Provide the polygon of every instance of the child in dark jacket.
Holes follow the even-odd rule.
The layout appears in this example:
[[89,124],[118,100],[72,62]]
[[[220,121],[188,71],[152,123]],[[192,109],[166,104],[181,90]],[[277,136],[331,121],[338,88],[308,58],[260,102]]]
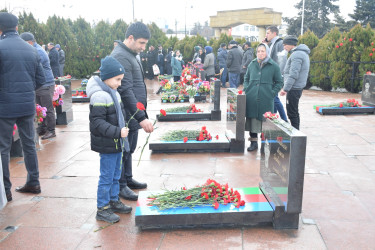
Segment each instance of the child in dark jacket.
[[123,151],[129,151],[129,145],[127,140],[128,132],[125,122],[125,111],[120,96],[116,90],[121,84],[121,79],[123,78],[125,71],[121,64],[114,58],[108,56],[101,61],[100,76],[94,76],[89,79],[86,90],[87,94],[90,98],[90,112],[89,116],[90,122],[91,149],[100,154],[100,174],[97,193],[97,209],[96,219],[112,223],[118,222],[120,217],[113,212],[124,213],[130,213],[132,208],[123,204],[119,199],[119,181],[121,173],[121,162]]

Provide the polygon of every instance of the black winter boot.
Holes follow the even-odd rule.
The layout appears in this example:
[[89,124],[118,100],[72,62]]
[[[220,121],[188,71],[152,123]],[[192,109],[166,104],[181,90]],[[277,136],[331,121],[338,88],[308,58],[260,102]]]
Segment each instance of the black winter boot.
[[110,207],[111,206],[104,206],[106,207],[98,208],[96,216],[96,220],[100,220],[105,221],[109,223],[115,223],[119,221],[120,219],[120,217],[118,215],[114,214]]
[[258,142],[256,141],[251,141],[251,143],[250,147],[246,148],[248,149],[246,150],[250,152],[258,149]]

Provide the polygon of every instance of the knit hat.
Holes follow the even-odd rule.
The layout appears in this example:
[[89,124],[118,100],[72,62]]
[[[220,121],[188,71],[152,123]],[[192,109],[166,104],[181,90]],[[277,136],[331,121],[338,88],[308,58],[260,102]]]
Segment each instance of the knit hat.
[[21,34],[20,37],[25,41],[35,41],[35,38],[33,34],[29,32],[25,32]]
[[104,81],[108,79],[125,73],[125,71],[123,67],[115,58],[108,56],[105,57],[105,58],[101,60],[101,66],[99,69],[100,73],[100,77],[102,81]]
[[251,47],[251,42],[247,41],[246,43],[245,41],[245,45],[248,45],[246,46]]
[[286,36],[283,40],[283,44],[286,45],[292,45],[296,46],[298,43],[298,39],[297,37],[292,35],[290,35]]
[[57,44],[56,43],[55,48],[59,48],[60,49],[61,48],[59,44]]
[[226,46],[226,44],[225,43],[221,43],[220,46],[221,48],[222,46],[222,48]]
[[18,24],[18,18],[14,15],[10,13],[4,12],[0,12],[0,25],[4,27],[4,30],[2,30],[3,32],[11,29],[16,27]]
[[236,45],[237,45],[237,42],[235,40],[231,40],[229,43],[229,44]]

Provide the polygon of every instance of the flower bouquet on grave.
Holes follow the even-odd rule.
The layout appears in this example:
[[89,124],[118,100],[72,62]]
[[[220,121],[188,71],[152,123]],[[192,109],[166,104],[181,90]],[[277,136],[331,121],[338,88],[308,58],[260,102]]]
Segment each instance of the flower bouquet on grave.
[[315,105],[314,108],[317,112],[319,109],[319,108],[324,107],[344,108],[345,107],[362,107],[362,106],[357,100],[353,99],[347,99],[347,101],[342,102],[334,104],[328,105]]
[[182,72],[181,77],[181,82],[187,85],[191,85],[197,82],[196,81],[200,82],[199,81],[198,75],[192,74],[192,69],[191,71],[190,67],[185,67]]
[[36,115],[35,119],[39,125],[40,124],[43,122],[43,120],[46,116],[47,109],[46,107],[42,107],[38,104],[36,104]]
[[185,97],[184,94],[180,93],[178,96],[179,103],[180,102],[184,102],[185,101]]
[[171,108],[165,109],[166,113],[193,113],[204,112],[200,109],[196,108],[195,104],[191,104],[190,106],[186,106]]
[[189,100],[190,102],[194,102],[194,96],[196,95],[197,91],[197,89],[195,85],[190,85],[186,87],[186,91],[189,96]]
[[293,128],[291,124],[279,118],[279,116],[270,112],[267,112],[262,116],[266,119],[268,119],[274,123],[282,126],[288,130],[290,133],[293,129]]
[[177,98],[176,95],[173,94],[169,96],[169,100],[172,104],[173,103],[175,102]]
[[162,92],[161,99],[163,103],[164,101],[164,103],[168,101],[169,99],[169,94],[164,92],[163,94]]
[[221,184],[214,180],[209,179],[202,185],[187,189],[186,187],[182,187],[181,190],[167,190],[163,193],[159,194],[152,194],[147,198],[149,199],[148,204],[150,206],[154,206],[160,210],[163,210],[177,208],[189,208],[193,209],[197,206],[210,206],[214,208],[214,209],[218,209],[220,205],[234,204],[237,209],[241,206],[245,206],[245,201],[241,199],[240,193],[236,190],[234,190],[228,186],[228,183],[224,184]]
[[182,141],[186,143],[188,140],[197,141],[208,141],[212,140],[212,138],[211,134],[207,132],[206,126],[203,126],[201,130],[173,130],[168,132],[164,135],[162,136],[161,140],[166,141]]

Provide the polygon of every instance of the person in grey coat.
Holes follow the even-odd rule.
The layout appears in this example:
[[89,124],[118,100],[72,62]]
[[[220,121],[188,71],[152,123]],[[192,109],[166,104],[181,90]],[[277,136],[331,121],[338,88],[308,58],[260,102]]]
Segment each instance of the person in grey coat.
[[299,130],[300,124],[300,118],[298,108],[299,104],[299,100],[302,94],[303,89],[306,85],[307,80],[310,66],[310,60],[309,58],[310,50],[305,44],[301,44],[297,46],[298,41],[297,37],[293,36],[288,36],[283,39],[284,49],[289,52],[293,54],[288,58],[284,71],[284,86],[280,93],[281,97],[282,96],[286,95],[287,104],[286,105],[288,118],[289,118],[293,127]]
[[212,52],[213,50],[211,46],[206,46],[205,49],[206,54],[205,59],[203,66],[204,72],[205,70],[205,80],[209,81],[211,77],[213,77],[215,74],[215,67],[214,69],[215,61],[215,57],[213,53]]
[[65,54],[64,50],[62,50],[60,45],[58,44],[57,43],[55,47],[59,54],[59,58],[60,74],[62,76],[64,76],[64,72],[65,60]]
[[243,84],[244,78],[245,72],[246,74],[247,68],[248,66],[253,59],[254,57],[254,50],[255,49],[251,48],[251,42],[246,42],[244,46],[245,52],[244,50],[242,61],[242,65],[240,79],[240,84]]
[[241,70],[242,58],[243,56],[241,52],[238,48],[237,42],[233,40],[229,42],[229,47],[230,49],[228,53],[227,64],[229,75],[229,79],[230,87],[233,88],[237,88],[239,84]]
[[[128,119],[134,115],[134,119],[125,121],[128,123],[129,131],[128,139],[130,148],[130,152],[124,152],[122,173],[119,181],[120,185],[120,196],[125,199],[130,200],[138,200],[138,195],[130,189],[142,189],[147,187],[147,183],[140,183],[133,178],[132,171],[132,155],[137,147],[138,135],[138,130],[142,128],[147,133],[154,132],[153,123],[148,119],[147,110],[147,90],[143,75],[143,70],[140,59],[139,53],[145,50],[146,45],[151,36],[150,32],[147,26],[140,22],[135,22],[129,26],[125,34],[125,38],[124,42],[118,44],[112,51],[111,56],[118,60],[127,72],[121,82],[121,86],[117,89],[120,95],[126,112],[126,118]],[[138,110],[138,102],[142,103],[146,110]]]

